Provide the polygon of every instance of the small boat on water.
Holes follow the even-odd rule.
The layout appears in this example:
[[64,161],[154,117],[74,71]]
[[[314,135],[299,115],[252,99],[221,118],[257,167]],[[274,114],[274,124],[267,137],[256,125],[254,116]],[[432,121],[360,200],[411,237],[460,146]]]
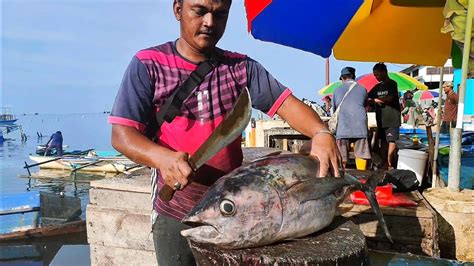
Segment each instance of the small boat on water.
[[[37,145],[36,150],[36,154],[39,155],[44,155],[47,146],[43,144],[39,144],[41,145]],[[68,153],[66,150],[70,147],[67,145],[62,145],[63,150],[65,154],[69,154]],[[48,151],[48,156],[50,155],[54,155],[56,151],[55,152],[55,149]]]
[[79,198],[43,192],[27,192],[23,193],[10,195],[4,195],[0,197],[0,233],[0,241],[23,239],[38,237],[42,237],[79,232],[86,230],[85,221],[80,219],[81,209],[81,203]]
[[28,157],[43,169],[55,169],[59,170],[82,171],[97,172],[118,173],[122,173],[131,170],[136,169],[138,165],[123,156],[113,156],[109,157],[95,156],[70,156],[66,155],[61,157],[31,155]]
[[4,107],[2,107],[2,112],[0,115],[0,125],[13,125],[18,119],[12,114],[11,113],[10,108]]

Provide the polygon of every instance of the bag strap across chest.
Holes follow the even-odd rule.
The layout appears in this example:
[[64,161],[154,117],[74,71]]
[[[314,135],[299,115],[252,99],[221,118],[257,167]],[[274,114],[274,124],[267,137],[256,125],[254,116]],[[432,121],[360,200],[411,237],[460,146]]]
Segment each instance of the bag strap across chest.
[[165,122],[171,123],[176,116],[179,115],[182,104],[186,100],[193,90],[201,84],[207,75],[209,73],[216,67],[218,66],[219,62],[216,56],[214,56],[209,59],[198,64],[198,66],[182,84],[179,88],[175,90],[173,94],[167,99],[164,104],[156,114],[156,118],[159,127]]
[[336,112],[338,113],[340,108],[346,97],[357,84],[357,82],[353,81],[353,82],[346,93],[344,95],[341,101],[336,109],[335,114]]

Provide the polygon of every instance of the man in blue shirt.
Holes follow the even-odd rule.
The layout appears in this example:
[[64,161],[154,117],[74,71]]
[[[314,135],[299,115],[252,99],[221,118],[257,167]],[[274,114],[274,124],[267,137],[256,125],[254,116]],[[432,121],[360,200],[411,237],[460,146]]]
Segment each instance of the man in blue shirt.
[[57,156],[61,156],[63,155],[63,151],[62,147],[63,143],[63,139],[61,131],[57,131],[56,133],[52,134],[50,138],[46,144],[46,147],[44,155],[45,157],[51,149],[56,149],[56,154]]
[[333,107],[333,114],[338,107],[339,109],[338,120],[336,132],[336,141],[342,157],[344,167],[346,166],[349,156],[350,145],[354,142],[354,148],[355,158],[366,159],[366,160],[371,159],[371,155],[367,138],[368,134],[368,130],[367,115],[365,107],[367,99],[367,92],[365,88],[354,81],[355,77],[355,69],[351,67],[346,67],[341,70],[341,78],[342,83],[339,87],[335,89],[333,97],[334,106]]

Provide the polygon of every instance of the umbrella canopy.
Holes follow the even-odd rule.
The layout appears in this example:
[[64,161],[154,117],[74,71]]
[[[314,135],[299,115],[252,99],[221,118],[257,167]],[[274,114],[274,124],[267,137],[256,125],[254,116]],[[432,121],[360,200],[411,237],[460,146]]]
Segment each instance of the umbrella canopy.
[[247,13],[248,29],[256,39],[267,41],[299,49],[320,55],[324,57],[329,57],[333,46],[363,2],[363,0],[333,0],[329,1],[325,0],[312,0],[308,1],[296,0],[245,0],[245,5]]
[[[399,92],[403,92],[408,90],[412,90],[416,88],[420,90],[427,90],[428,88],[427,86],[412,77],[407,75],[403,73],[395,72],[389,72],[388,74],[389,78],[393,80],[397,83]],[[370,74],[366,74],[361,76],[356,79],[358,83],[365,87],[369,92],[376,84],[380,83],[371,72]]]
[[334,82],[326,86],[319,90],[319,94],[324,96],[327,95],[332,95],[335,89],[339,87],[342,83],[341,81],[336,81],[338,82]]
[[[451,38],[449,34],[444,34],[439,30],[443,27],[444,19],[443,13],[444,3],[436,5],[436,1],[423,1],[411,0],[413,5],[405,5],[404,1],[390,0],[366,0],[355,15],[337,42],[334,47],[335,58],[356,61],[378,61],[424,65],[443,66],[451,53]],[[435,5],[416,6],[415,2],[431,2]]]
[[417,101],[424,100],[434,99],[439,97],[439,93],[431,90],[426,90],[428,91],[416,91],[413,95],[413,100]]
[[[256,39],[285,45],[327,57],[334,51],[334,56],[338,59],[357,61],[391,62],[440,66],[444,64],[451,52],[451,37],[447,34],[441,34],[440,29],[443,25],[443,5],[434,6],[424,5],[417,6],[400,3],[394,0],[330,0],[313,0],[309,1],[295,0],[245,0],[249,30]],[[423,2],[414,0],[407,3]]]

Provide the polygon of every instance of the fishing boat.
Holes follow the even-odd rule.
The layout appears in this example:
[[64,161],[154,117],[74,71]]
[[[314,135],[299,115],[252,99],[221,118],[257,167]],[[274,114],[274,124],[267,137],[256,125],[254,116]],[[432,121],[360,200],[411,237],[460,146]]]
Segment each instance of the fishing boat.
[[46,156],[30,155],[29,158],[42,169],[55,169],[59,170],[82,171],[97,172],[118,173],[122,173],[127,171],[136,169],[138,165],[123,156],[104,157],[98,156],[68,156],[58,157]]
[[[39,155],[44,155],[44,154],[46,150],[47,145],[41,144],[36,146],[36,154]],[[66,153],[67,155],[67,149],[70,147],[67,145],[62,145],[62,147],[65,155]],[[52,155],[56,153],[55,149],[48,151],[48,154],[46,155]]]
[[6,107],[2,107],[2,112],[0,115],[0,125],[12,125],[18,120],[11,112],[10,108]]
[[0,241],[23,239],[38,237],[43,237],[84,231],[86,228],[85,221],[80,219],[81,209],[81,203],[79,198],[43,192],[27,192],[23,193],[10,195],[4,195],[0,197],[0,233]]

